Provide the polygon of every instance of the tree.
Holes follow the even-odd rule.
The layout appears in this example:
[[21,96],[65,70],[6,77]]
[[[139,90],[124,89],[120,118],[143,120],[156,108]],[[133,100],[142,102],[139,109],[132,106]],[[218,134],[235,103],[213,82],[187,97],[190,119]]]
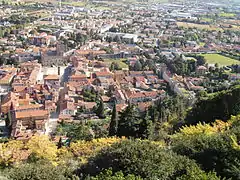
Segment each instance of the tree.
[[63,123],[58,126],[57,129],[56,133],[59,135],[61,135],[69,137],[71,140],[72,141],[82,140],[86,140],[88,141],[93,139],[94,137],[94,135],[89,126],[84,124],[72,124],[68,123],[68,124]]
[[139,137],[139,129],[141,121],[140,115],[135,106],[130,104],[129,104],[127,108],[122,112],[121,111],[118,123],[117,136],[120,137],[124,136],[127,137]]
[[240,85],[236,85],[227,90],[225,90],[211,94],[206,97],[200,98],[195,104],[189,112],[188,110],[187,116],[185,120],[185,123],[189,125],[192,124],[196,124],[199,122],[206,122],[206,123],[215,121],[215,119],[228,120],[231,116],[232,115],[237,115],[240,111]]
[[200,65],[198,66],[203,65],[206,63],[206,60],[204,56],[198,56],[196,57],[197,61],[197,65]]
[[116,108],[116,104],[115,102],[113,107],[111,119],[109,127],[109,136],[115,136],[117,134],[118,124],[118,116]]
[[24,153],[27,153],[26,151],[24,152],[24,146],[23,142],[15,140],[13,140],[6,143],[1,143],[0,146],[0,166],[1,166],[5,167],[14,164],[12,163],[17,163],[24,159]]
[[110,68],[111,71],[118,70],[122,69],[120,68],[118,63],[114,62],[112,62]]
[[155,64],[153,60],[151,59],[150,59],[146,61],[147,66],[149,70],[154,70]]
[[97,107],[96,112],[97,116],[100,118],[105,118],[104,105],[103,101],[102,100],[101,98],[100,100]]
[[207,171],[211,171],[213,170],[220,176],[227,179],[239,179],[240,165],[240,150],[239,146],[240,128],[240,116],[232,117],[232,118],[226,122],[218,121],[212,124],[204,124],[200,123],[195,126],[191,126],[182,128],[179,133],[175,134],[171,136],[172,140],[172,147],[173,151],[181,155],[185,155],[192,159],[196,160],[197,163],[200,164],[203,169]]
[[33,161],[35,161],[39,159],[46,159],[50,161],[55,161],[57,156],[57,146],[49,140],[49,137],[45,135],[35,135],[27,142],[26,146],[31,153],[30,159]]
[[144,118],[142,120],[140,124],[139,132],[139,136],[144,139],[151,139],[153,135],[153,132],[154,128],[152,120],[150,119],[149,112],[147,111]]
[[137,60],[134,66],[134,70],[137,71],[141,71],[142,69],[142,65],[139,60]]
[[0,38],[2,38],[4,34],[4,32],[1,28],[0,30]]
[[98,152],[104,148],[108,147],[117,142],[119,142],[124,139],[122,139],[114,137],[109,137],[111,138],[103,138],[93,139],[89,141],[86,141],[82,140],[71,143],[70,148],[70,149],[74,156],[79,157],[82,159],[88,158],[94,156]]
[[187,158],[179,155],[163,148],[161,144],[148,141],[134,140],[125,140],[103,149],[93,158],[84,166],[79,170],[79,174],[88,174],[93,176],[97,175],[105,169],[112,168],[113,173],[117,172],[122,171],[124,175],[128,175],[130,173],[136,176],[139,176],[144,179],[156,180],[157,179],[165,180],[170,179],[182,179],[199,180],[206,179],[217,180],[219,179],[215,174],[211,173],[206,173],[200,169],[198,165],[194,161]]
[[[89,180],[141,180],[143,179],[139,176],[136,176],[132,174],[129,174],[125,176],[124,175],[122,172],[123,171],[121,171],[114,173],[113,173],[111,169],[108,169],[102,172],[98,175],[95,177],[90,177]],[[87,178],[84,180],[88,180]]]
[[108,36],[107,38],[106,36],[106,41],[109,43],[113,42],[113,37],[112,36]]
[[5,176],[10,179],[19,180],[50,180],[48,179],[55,180],[62,180],[73,179],[77,180],[79,179],[78,177],[74,175],[73,170],[72,170],[68,167],[63,167],[57,166],[57,167],[46,161],[38,161],[38,163],[33,163],[21,164],[18,166],[10,169],[6,169],[4,172]]
[[32,29],[29,33],[29,34],[34,35],[38,34],[37,33],[36,29]]

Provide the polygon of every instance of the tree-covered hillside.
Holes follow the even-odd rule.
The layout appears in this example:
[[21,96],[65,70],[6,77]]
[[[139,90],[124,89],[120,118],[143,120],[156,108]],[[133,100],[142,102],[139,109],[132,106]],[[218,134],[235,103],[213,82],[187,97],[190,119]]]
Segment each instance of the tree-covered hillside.
[[[20,141],[8,139],[0,144],[0,175],[5,178],[13,180],[65,180],[69,179],[78,180],[140,180],[144,179],[149,180],[161,179],[172,180],[176,179],[181,180],[210,180],[229,179],[240,180],[240,107],[240,86],[238,85],[227,90],[208,95],[201,95],[196,103],[191,109],[187,109],[188,103],[181,97],[173,96],[157,102],[146,111],[142,112],[135,106],[131,104],[124,110],[120,113],[116,112],[116,107],[113,108],[111,117],[108,122],[75,125],[71,124],[61,124],[56,132],[60,135],[64,134],[73,140],[65,144],[60,140],[53,140],[46,136],[33,136],[27,141]],[[89,129],[95,131],[95,137],[90,133]]]

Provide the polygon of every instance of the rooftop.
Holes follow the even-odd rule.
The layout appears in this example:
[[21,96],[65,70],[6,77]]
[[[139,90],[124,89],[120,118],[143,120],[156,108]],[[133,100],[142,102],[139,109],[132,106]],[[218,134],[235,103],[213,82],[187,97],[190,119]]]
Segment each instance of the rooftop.
[[16,117],[17,119],[31,117],[42,117],[44,118],[48,116],[49,114],[47,110],[32,110],[30,111],[16,112]]

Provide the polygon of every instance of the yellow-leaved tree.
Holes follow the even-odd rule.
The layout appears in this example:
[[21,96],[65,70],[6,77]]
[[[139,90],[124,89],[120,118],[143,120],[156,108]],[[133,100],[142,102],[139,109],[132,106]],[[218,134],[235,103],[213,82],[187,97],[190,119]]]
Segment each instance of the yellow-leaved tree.
[[57,157],[57,147],[54,143],[50,141],[49,137],[45,135],[36,135],[32,137],[31,138],[27,143],[26,146],[32,155],[37,158],[42,159],[46,159],[50,161],[55,161]]
[[0,164],[4,166],[7,166],[13,163],[17,163],[27,158],[29,154],[27,150],[24,149],[24,145],[22,141],[12,140],[6,143],[1,143],[0,146]]
[[70,148],[70,149],[73,153],[76,156],[84,162],[86,159],[88,157],[93,155],[99,151],[103,148],[109,146],[110,146],[114,143],[121,141],[124,138],[120,138],[112,137],[110,138],[104,138],[94,139],[90,141],[78,141],[74,143],[71,143]]
[[233,149],[240,151],[240,146],[236,136],[235,135],[231,135],[230,137],[232,141],[232,145]]
[[224,122],[220,120],[216,120],[215,122],[211,124],[199,123],[196,125],[194,125],[186,126],[180,129],[180,132],[173,135],[173,139],[175,137],[183,136],[185,137],[195,135],[203,134],[207,135],[211,135],[217,133],[223,132],[228,129],[231,125],[231,123],[229,122]]
[[72,160],[73,160],[73,154],[68,147],[64,147],[64,146],[60,148],[57,150],[57,163],[60,164],[64,164]]

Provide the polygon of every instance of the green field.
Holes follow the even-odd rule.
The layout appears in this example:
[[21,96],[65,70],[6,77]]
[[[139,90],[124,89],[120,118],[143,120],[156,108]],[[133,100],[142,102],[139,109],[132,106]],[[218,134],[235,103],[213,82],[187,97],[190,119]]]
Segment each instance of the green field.
[[220,13],[219,16],[222,17],[235,17],[237,15],[233,13]]
[[127,60],[125,59],[104,59],[104,62],[108,65],[110,66],[112,62],[114,62],[118,63],[119,67],[122,68],[128,68],[128,65],[124,62],[123,61]]
[[66,5],[79,7],[80,6],[81,7],[86,5],[86,3],[84,2],[62,2],[63,5]]
[[210,18],[204,17],[200,19],[207,22],[211,22],[214,21]]
[[218,63],[220,67],[221,66],[225,66],[235,64],[240,64],[240,61],[227,57],[217,54],[203,54],[203,55],[206,59],[208,64],[214,64]]
[[195,23],[181,22],[177,22],[177,25],[178,27],[191,28],[204,29],[212,31],[214,30],[215,31],[223,31],[223,29],[215,25],[199,24]]

